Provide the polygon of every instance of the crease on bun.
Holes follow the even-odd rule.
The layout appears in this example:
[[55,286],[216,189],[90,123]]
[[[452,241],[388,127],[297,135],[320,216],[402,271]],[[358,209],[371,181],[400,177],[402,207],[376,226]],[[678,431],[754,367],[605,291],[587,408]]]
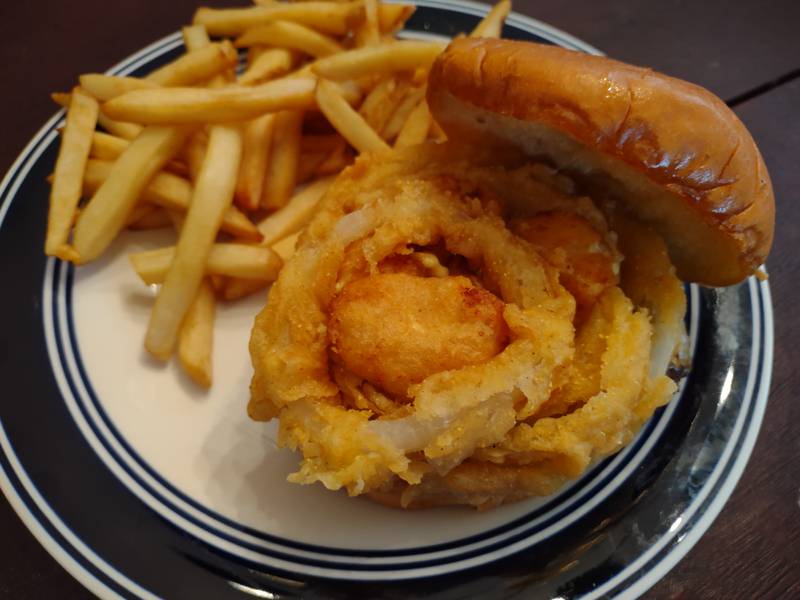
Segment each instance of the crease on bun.
[[451,139],[480,145],[515,146],[573,176],[590,195],[623,205],[623,210],[654,227],[666,240],[680,278],[708,285],[733,285],[754,272],[764,261],[772,244],[774,224],[774,200],[769,174],[754,141],[740,120],[720,99],[702,88],[643,68],[546,45],[491,39],[461,39],[453,41],[432,66],[427,92],[432,114]]

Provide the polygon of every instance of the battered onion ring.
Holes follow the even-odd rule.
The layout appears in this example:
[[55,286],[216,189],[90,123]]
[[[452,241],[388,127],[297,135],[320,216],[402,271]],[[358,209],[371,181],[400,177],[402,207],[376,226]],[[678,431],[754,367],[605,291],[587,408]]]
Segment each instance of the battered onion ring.
[[[270,293],[267,306],[256,319],[250,345],[255,373],[251,386],[250,416],[258,421],[280,417],[280,444],[302,451],[302,466],[289,480],[300,483],[321,482],[330,489],[346,488],[351,495],[369,493],[378,500],[410,506],[461,503],[484,507],[550,491],[579,474],[595,459],[619,449],[674,389],[663,378],[649,379],[651,328],[645,311],[637,312],[620,288],[610,288],[593,309],[612,326],[602,357],[601,391],[570,413],[558,418],[536,418],[571,367],[575,348],[575,299],[558,283],[558,272],[525,242],[510,232],[501,216],[522,216],[550,210],[568,211],[587,219],[615,247],[615,237],[590,199],[569,196],[569,184],[541,166],[524,165],[509,169],[488,166],[488,157],[458,155],[458,149],[445,144],[361,159],[337,179]],[[474,265],[485,285],[507,304],[502,314],[510,332],[510,343],[498,354],[484,363],[433,374],[407,390],[412,403],[400,414],[352,408],[346,401],[356,384],[329,361],[328,308],[336,293],[352,278],[377,273],[382,260],[395,254],[438,244]],[[356,250],[365,271],[354,270],[346,258]]]

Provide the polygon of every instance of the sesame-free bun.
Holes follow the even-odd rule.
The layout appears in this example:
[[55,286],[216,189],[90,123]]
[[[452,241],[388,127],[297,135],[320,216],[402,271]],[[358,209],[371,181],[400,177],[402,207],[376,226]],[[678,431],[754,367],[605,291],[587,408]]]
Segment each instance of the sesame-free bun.
[[451,140],[480,145],[516,146],[532,157],[546,160],[578,181],[588,195],[608,200],[656,228],[665,239],[681,279],[717,286],[733,284],[753,273],[764,261],[772,244],[774,224],[774,200],[769,174],[752,137],[734,113],[716,96],[696,85],[610,59],[528,42],[475,38],[454,40],[435,62],[430,73],[427,96],[431,112]]

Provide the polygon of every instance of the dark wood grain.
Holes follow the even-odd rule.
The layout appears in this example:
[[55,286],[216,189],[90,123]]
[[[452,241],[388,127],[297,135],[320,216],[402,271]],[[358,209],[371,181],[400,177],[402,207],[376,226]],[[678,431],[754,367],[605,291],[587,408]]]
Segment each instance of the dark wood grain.
[[800,38],[796,30],[800,17],[800,3],[795,0],[775,0],[732,2],[725,0],[710,0],[699,2],[684,0],[574,0],[567,2],[544,2],[540,0],[514,0],[515,9],[566,31],[593,45],[611,57],[658,70],[702,85],[727,100],[792,71],[800,67]]
[[[739,486],[716,522],[686,558],[647,595],[653,598],[800,598],[800,437],[796,433],[800,417],[800,343],[800,314],[795,301],[800,293],[800,203],[795,198],[800,188],[797,158],[800,147],[800,81],[785,84],[738,107],[738,111],[760,145],[772,175],[778,201],[778,225],[775,247],[769,264],[776,317],[776,345],[772,395],[756,449]],[[655,68],[707,86],[724,98],[739,96],[800,67],[800,38],[795,31],[800,19],[800,4],[795,0],[733,2],[718,0],[704,2],[627,0],[544,2],[536,0],[517,0],[515,9],[573,33],[614,57]],[[0,2],[0,58],[3,64],[3,91],[0,95],[0,169],[5,171],[28,140],[55,109],[48,97],[48,92],[70,88],[78,73],[104,70],[132,52],[173,31],[190,19],[196,0],[84,0],[75,3],[53,0],[38,2]],[[0,499],[0,598],[87,598],[91,595],[55,563],[30,535],[7,504]],[[244,0],[214,4],[242,4]]]

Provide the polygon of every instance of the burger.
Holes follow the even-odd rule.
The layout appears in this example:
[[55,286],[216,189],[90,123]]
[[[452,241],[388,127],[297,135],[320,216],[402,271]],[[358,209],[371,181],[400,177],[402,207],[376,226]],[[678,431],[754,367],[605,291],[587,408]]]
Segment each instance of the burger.
[[732,285],[756,273],[771,248],[775,205],[767,169],[748,131],[724,103],[703,88],[641,68],[544,45],[503,40],[458,39],[436,59],[429,76],[427,99],[432,115],[447,135],[447,141],[362,156],[335,180],[280,275],[253,327],[250,348],[254,371],[248,412],[255,421],[279,420],[279,443],[302,454],[293,483],[316,483],[405,509],[464,504],[481,509],[553,492],[629,442],[657,408],[671,401],[678,377],[688,368],[683,281],[712,286]]

